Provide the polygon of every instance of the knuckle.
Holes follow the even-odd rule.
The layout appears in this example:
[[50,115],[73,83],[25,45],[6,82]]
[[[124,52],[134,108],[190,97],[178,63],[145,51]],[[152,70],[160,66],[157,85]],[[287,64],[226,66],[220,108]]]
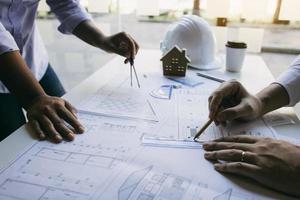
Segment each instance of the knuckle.
[[62,100],[57,100],[53,102],[53,104],[55,107],[59,107],[63,105],[64,105],[64,101]]
[[222,95],[222,91],[221,90],[217,90],[211,95],[216,98],[216,99],[221,97]]
[[261,166],[262,162],[260,158],[257,154],[252,154],[248,155],[249,159],[252,160],[253,163],[259,166]]
[[264,143],[268,143],[272,141],[271,138],[267,137],[263,137],[265,138],[262,138],[262,142]]
[[61,112],[65,112],[64,111],[65,106],[61,104],[60,104],[56,106],[57,111]]
[[210,153],[210,157],[213,159],[216,159],[218,155],[219,154],[215,151],[214,151]]
[[233,149],[238,149],[238,148],[237,144],[233,143],[230,144],[229,145],[228,143],[227,148],[231,149],[235,150]]
[[228,81],[228,84],[231,84],[237,86],[241,86],[241,83],[235,79],[232,79]]
[[44,113],[49,114],[51,111],[51,107],[49,106],[44,106],[42,110],[43,112]]
[[53,124],[48,124],[44,126],[44,128],[47,132],[54,133],[55,131]]
[[258,147],[257,145],[257,149],[256,147],[257,152],[263,152],[267,151],[268,147],[265,145],[259,145]]
[[57,126],[60,126],[65,125],[64,121],[61,119],[57,119],[52,122]]
[[244,164],[242,162],[238,162],[233,164],[233,168],[237,170],[242,170],[244,168]]
[[233,141],[238,143],[241,142],[241,137],[237,136],[231,136]]
[[217,143],[213,142],[210,144],[210,149],[216,149],[217,147]]
[[230,157],[234,157],[237,153],[236,150],[230,150],[228,153],[229,158]]
[[244,106],[245,110],[250,112],[254,110],[252,106],[252,104],[251,106],[248,102],[244,104]]

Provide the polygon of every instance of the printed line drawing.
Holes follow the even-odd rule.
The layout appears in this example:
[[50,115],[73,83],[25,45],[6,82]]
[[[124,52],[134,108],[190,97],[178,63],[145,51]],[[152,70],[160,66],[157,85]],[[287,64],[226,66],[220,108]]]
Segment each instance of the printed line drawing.
[[[0,199],[4,199],[25,200],[58,200],[56,199],[65,200],[77,200],[86,199],[87,195],[76,191],[72,191],[66,190],[60,188],[50,187],[39,184],[35,184],[23,181],[21,181],[10,179],[6,179],[6,181],[1,184],[0,187]],[[18,189],[18,192],[16,192],[16,189]],[[30,191],[34,191],[35,192],[30,192]]]
[[228,189],[228,190],[221,194],[213,198],[213,200],[230,200],[231,198],[232,193],[232,189]]
[[99,95],[95,95],[87,99],[79,105],[79,111],[83,113],[92,114],[102,116],[112,117],[119,118],[125,118],[142,120],[151,121],[158,121],[155,111],[152,105],[149,100],[145,99],[137,99],[133,97],[129,96],[124,96],[126,97],[120,95],[110,96]]
[[230,200],[232,195],[232,190],[231,188],[222,193],[216,191],[212,189],[207,185],[199,182],[195,182],[187,178],[172,174],[155,170],[153,166],[150,166],[143,169],[132,172],[123,183],[120,187],[118,191],[118,200],[153,200],[157,199],[164,200],[181,200],[185,199],[202,200],[206,199],[215,200]]
[[123,162],[120,159],[113,157],[97,155],[87,154],[82,153],[70,152],[59,150],[47,148],[43,148],[34,156],[40,157],[46,159],[58,160],[61,161],[73,163],[84,165],[91,165],[104,168],[110,169],[120,162]]
[[130,194],[131,195],[138,185],[149,172],[150,172],[153,167],[151,166],[149,167],[136,172],[132,173],[126,180],[120,188],[118,192],[118,199],[121,200],[126,200],[130,198]]

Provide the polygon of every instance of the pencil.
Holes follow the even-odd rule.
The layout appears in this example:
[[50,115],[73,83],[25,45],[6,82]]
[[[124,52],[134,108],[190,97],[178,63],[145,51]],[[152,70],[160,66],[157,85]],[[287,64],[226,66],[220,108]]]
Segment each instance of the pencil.
[[196,74],[199,76],[200,76],[207,79],[215,81],[221,83],[225,82],[225,80],[215,77],[205,74],[197,72]]
[[213,119],[209,119],[199,131],[198,131],[193,140],[196,141],[196,140],[209,126],[214,120]]

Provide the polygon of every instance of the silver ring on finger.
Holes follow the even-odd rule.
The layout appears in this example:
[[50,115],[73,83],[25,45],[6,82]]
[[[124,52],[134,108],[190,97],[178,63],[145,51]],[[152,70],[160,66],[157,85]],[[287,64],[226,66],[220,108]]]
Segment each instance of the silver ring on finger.
[[241,162],[244,162],[245,160],[245,156],[246,152],[244,151],[242,151],[241,154]]

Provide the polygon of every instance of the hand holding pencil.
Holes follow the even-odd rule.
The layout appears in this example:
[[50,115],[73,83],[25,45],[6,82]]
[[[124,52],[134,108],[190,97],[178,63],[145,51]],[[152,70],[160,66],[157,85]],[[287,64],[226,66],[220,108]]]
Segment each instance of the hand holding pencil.
[[252,95],[248,93],[246,89],[238,82],[233,80],[222,83],[217,90],[213,92],[209,98],[209,119],[205,125],[201,128],[195,136],[194,139],[195,140],[202,134],[213,121],[218,125],[220,123],[225,123],[229,121],[238,120],[248,121],[257,118],[263,114],[262,109],[262,103],[257,96]]

